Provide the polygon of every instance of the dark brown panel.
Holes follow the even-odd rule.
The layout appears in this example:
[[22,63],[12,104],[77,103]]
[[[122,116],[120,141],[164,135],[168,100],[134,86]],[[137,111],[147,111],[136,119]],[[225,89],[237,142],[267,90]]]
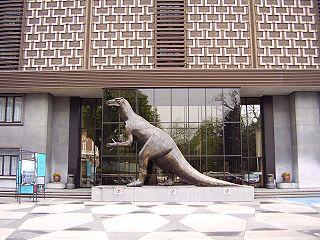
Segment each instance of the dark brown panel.
[[0,89],[46,88],[98,88],[127,87],[262,87],[320,87],[320,70],[290,70],[286,71],[280,70],[196,70],[189,69],[170,70],[100,70],[66,71],[13,71],[1,72],[0,77]]
[[263,126],[264,138],[263,136],[264,155],[265,161],[263,161],[265,166],[264,167],[265,173],[264,171],[264,176],[266,176],[266,174],[275,174],[275,152],[274,131],[274,127],[273,106],[273,100],[272,96],[263,96],[262,99],[262,112]]
[[81,150],[80,151],[81,144],[80,140],[81,124],[81,102],[79,97],[71,97],[70,100],[70,107],[69,130],[69,141],[68,164],[68,174],[74,174],[75,176],[75,183],[76,187],[80,187],[80,170],[81,158],[80,154]]
[[161,68],[168,68],[172,67],[179,68],[185,67],[185,5],[184,0],[156,0],[156,32],[155,36],[156,48],[156,67]]
[[19,66],[20,43],[21,37],[22,20],[23,8],[23,0],[1,0],[0,3],[0,70],[17,70]]

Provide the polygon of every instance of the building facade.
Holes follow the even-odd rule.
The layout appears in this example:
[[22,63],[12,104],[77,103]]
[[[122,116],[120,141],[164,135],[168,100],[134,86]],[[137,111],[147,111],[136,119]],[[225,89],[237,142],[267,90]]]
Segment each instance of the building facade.
[[[260,187],[265,186],[266,174],[274,174],[277,182],[282,182],[281,173],[289,172],[292,180],[301,188],[320,187],[320,182],[314,177],[320,170],[320,62],[319,58],[320,2],[316,0],[98,0],[10,0],[0,2],[0,186],[14,186],[17,153],[19,149],[47,153],[47,182],[51,181],[50,176],[55,172],[60,172],[65,183],[68,174],[76,174],[76,187],[89,187],[95,184],[124,184],[136,177],[138,170],[138,152],[141,147],[135,142],[133,148],[108,150],[105,145],[113,139],[125,141],[124,126],[116,110],[107,107],[104,102],[114,97],[126,97],[136,112],[171,135],[188,161],[201,172],[210,176]],[[159,168],[150,168],[150,183],[161,182],[167,177]]]

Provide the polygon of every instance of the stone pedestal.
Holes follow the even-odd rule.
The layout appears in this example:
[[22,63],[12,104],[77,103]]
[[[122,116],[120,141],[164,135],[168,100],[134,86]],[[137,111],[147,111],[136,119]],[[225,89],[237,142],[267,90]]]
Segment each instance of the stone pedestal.
[[46,186],[47,189],[65,189],[66,187],[66,183],[62,182],[56,182],[52,183],[47,183]]
[[204,201],[206,202],[210,201],[219,202],[229,202],[254,201],[254,188],[250,186],[228,187],[207,187],[185,186],[151,186],[135,187],[117,186],[113,185],[111,186],[98,186],[92,187],[92,201],[121,202],[130,202],[134,201],[141,202],[200,202]]
[[298,183],[290,182],[281,182],[277,183],[277,188],[282,189],[297,189],[298,187]]

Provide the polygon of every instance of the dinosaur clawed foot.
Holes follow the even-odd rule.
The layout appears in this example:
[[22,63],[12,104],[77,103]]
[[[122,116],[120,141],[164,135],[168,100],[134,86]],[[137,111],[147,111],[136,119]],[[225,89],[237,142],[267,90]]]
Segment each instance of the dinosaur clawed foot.
[[127,187],[142,187],[143,184],[144,183],[138,180],[135,181],[128,184],[127,183]]
[[166,180],[165,182],[161,183],[158,184],[161,186],[173,186],[174,185],[174,181],[170,180]]

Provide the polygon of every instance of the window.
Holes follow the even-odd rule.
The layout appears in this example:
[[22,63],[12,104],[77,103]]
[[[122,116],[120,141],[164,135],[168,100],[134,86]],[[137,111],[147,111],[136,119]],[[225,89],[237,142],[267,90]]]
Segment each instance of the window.
[[0,96],[0,123],[21,123],[22,121],[22,97],[20,96]]
[[17,149],[0,149],[0,176],[14,176],[16,175],[16,171],[19,153],[19,150]]

